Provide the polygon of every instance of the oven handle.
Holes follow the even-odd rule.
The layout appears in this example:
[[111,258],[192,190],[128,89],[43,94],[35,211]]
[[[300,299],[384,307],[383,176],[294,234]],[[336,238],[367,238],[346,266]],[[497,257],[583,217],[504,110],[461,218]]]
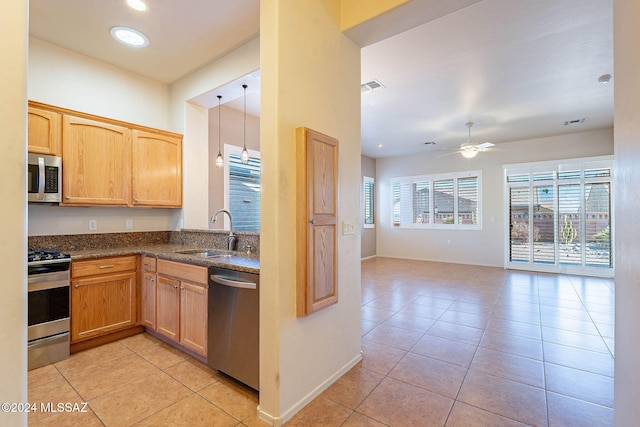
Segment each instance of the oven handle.
[[69,274],[67,270],[63,272],[57,272],[41,274],[33,276],[28,276],[28,290],[29,292],[42,290],[69,286]]

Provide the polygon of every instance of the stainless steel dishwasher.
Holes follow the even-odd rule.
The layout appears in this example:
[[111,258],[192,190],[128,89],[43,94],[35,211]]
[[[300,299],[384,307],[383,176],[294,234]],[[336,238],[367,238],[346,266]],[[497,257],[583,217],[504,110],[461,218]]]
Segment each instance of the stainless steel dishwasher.
[[257,390],[259,389],[259,275],[211,266],[209,270],[208,340],[208,362],[209,366]]

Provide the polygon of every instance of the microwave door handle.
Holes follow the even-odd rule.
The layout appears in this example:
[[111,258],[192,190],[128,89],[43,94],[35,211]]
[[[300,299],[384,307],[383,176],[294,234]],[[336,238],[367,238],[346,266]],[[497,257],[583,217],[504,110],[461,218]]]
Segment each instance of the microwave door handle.
[[45,174],[45,161],[44,157],[38,157],[38,192],[37,199],[39,200],[43,200],[44,198]]

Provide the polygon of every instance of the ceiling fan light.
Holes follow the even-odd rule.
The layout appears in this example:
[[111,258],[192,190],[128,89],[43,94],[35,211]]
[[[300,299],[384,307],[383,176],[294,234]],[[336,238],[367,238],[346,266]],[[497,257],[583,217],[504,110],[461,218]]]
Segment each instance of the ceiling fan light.
[[461,151],[462,156],[468,159],[474,158],[477,155],[478,151],[476,148],[477,147],[466,147],[468,148],[463,148]]

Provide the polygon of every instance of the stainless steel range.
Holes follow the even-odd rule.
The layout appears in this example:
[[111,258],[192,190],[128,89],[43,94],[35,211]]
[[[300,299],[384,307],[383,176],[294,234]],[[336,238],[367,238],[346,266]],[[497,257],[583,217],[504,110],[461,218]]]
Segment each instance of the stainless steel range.
[[28,252],[28,369],[30,370],[68,358],[70,346],[69,334],[70,328],[70,276],[69,272],[71,257],[59,251],[49,250],[41,250]]

